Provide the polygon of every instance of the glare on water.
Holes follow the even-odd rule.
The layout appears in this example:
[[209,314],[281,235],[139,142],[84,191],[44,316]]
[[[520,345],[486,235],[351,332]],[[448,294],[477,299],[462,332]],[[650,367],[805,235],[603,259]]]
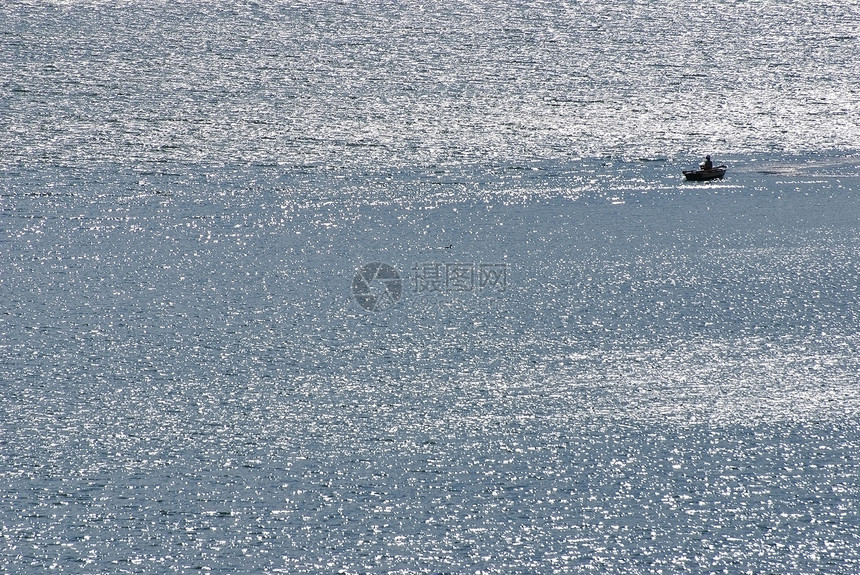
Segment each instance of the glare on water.
[[[2,104],[0,115],[0,382],[0,569],[11,572],[160,572],[199,570],[225,573],[436,572],[857,572],[858,324],[857,6],[807,2],[698,5],[678,2],[232,3],[105,3],[73,1],[0,5]],[[730,169],[723,181],[693,184],[680,176],[708,152]]]

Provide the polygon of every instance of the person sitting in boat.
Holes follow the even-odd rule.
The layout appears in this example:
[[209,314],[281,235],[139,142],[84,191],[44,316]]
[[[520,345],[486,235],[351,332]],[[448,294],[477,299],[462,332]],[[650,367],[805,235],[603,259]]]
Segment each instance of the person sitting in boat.
[[701,165],[701,169],[706,170],[712,170],[713,168],[713,164],[710,155],[706,155],[705,160]]

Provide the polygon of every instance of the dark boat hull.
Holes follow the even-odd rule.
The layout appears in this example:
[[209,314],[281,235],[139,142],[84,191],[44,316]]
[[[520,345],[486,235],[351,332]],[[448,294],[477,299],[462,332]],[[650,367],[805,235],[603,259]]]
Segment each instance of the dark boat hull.
[[727,170],[727,166],[718,166],[708,170],[701,169],[697,170],[686,170],[682,172],[686,179],[690,181],[704,181],[723,178]]

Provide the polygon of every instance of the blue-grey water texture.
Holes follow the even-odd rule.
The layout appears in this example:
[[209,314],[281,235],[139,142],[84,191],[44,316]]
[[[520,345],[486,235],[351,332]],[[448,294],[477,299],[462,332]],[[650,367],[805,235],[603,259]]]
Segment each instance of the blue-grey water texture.
[[[0,573],[857,573],[860,566],[860,5],[853,0],[739,1],[276,1],[10,0],[0,7]],[[707,155],[730,167],[723,181],[686,183],[680,173]]]

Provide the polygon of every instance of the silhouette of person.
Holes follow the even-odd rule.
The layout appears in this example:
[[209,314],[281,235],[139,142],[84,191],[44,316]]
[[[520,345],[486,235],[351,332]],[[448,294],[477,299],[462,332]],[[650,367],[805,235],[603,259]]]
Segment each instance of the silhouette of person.
[[706,170],[710,170],[713,169],[713,164],[710,155],[706,155],[705,160],[702,165],[702,169]]

